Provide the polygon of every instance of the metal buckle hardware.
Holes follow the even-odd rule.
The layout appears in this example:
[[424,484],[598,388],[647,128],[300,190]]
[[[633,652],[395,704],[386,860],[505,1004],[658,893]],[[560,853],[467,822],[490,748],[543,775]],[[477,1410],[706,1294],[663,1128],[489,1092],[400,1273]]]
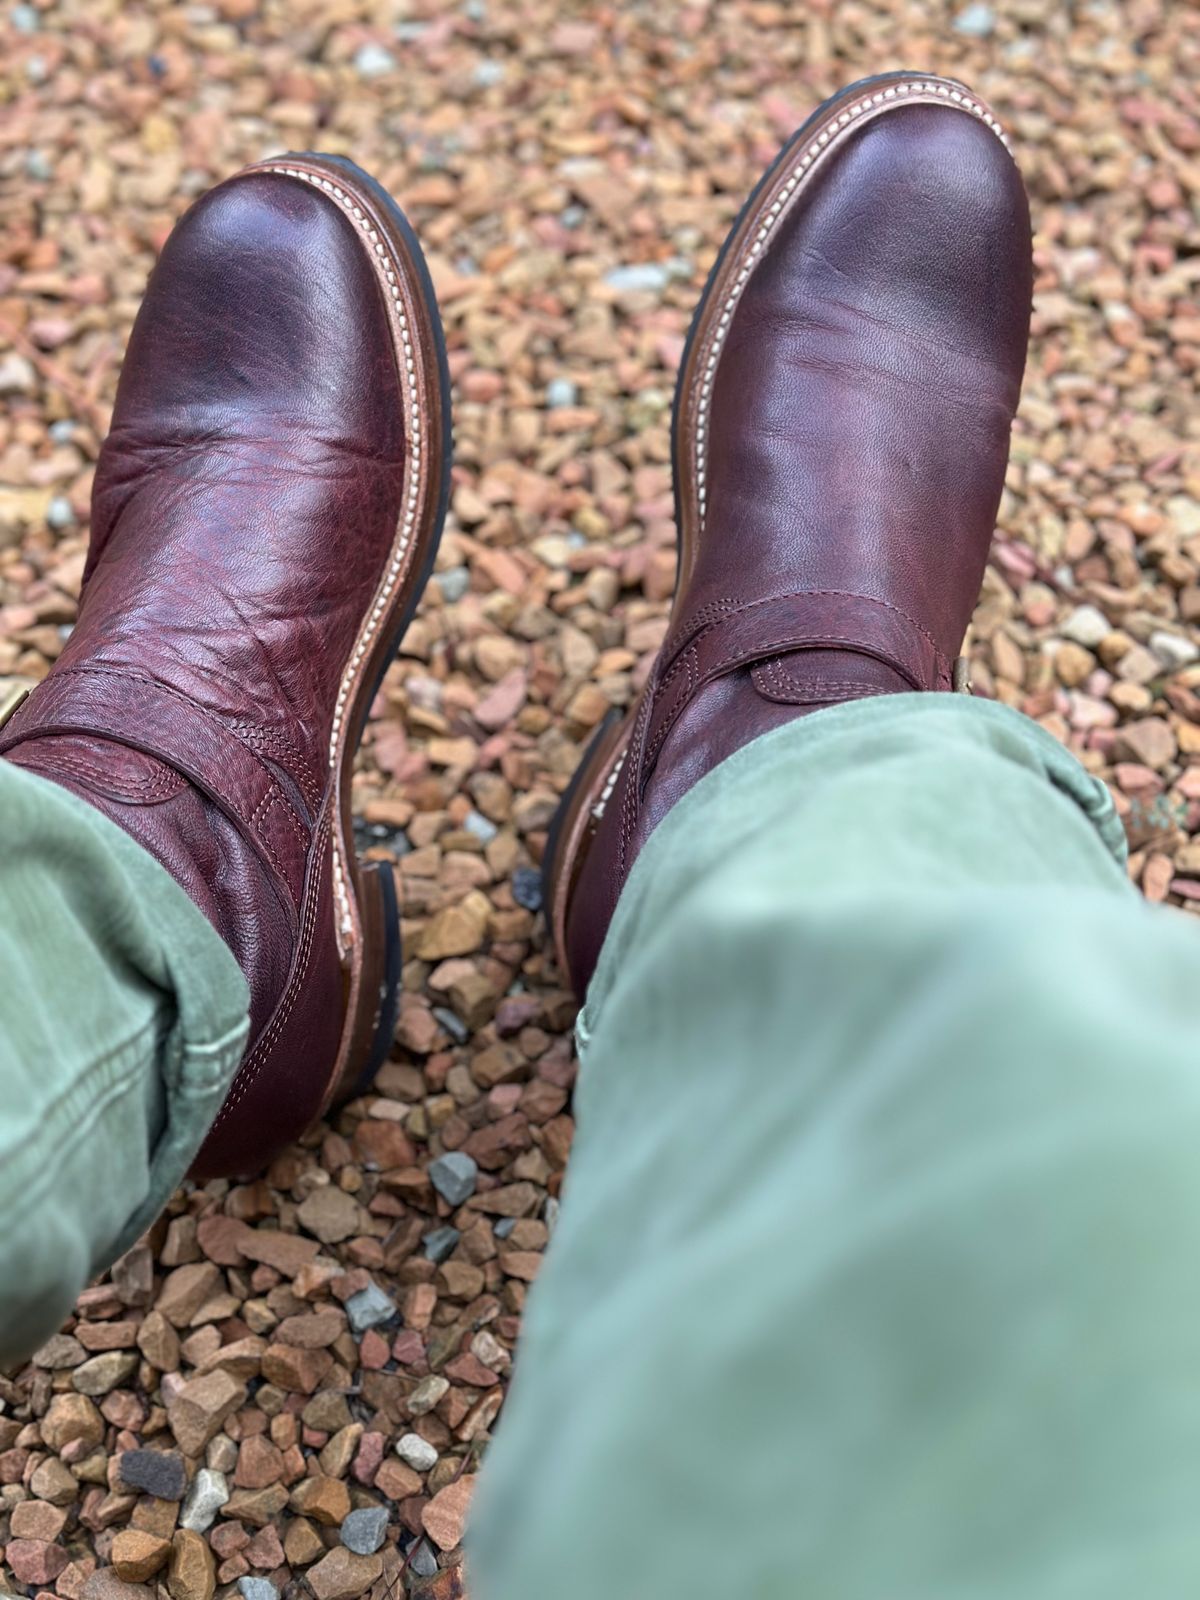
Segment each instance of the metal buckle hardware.
[[30,690],[28,685],[21,683],[15,683],[6,692],[0,692],[0,728],[4,727],[11,717],[28,697]]

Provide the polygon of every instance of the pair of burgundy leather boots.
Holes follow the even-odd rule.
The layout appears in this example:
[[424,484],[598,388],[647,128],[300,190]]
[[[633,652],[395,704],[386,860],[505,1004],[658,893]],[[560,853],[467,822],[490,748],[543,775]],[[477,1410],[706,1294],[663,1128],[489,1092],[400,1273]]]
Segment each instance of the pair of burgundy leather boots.
[[[435,298],[412,230],[384,191],[350,162],[308,153],[258,165],[225,182],[190,209],[165,246],[134,328],[95,485],[90,551],[77,626],[55,667],[0,731],[0,755],[80,795],[139,841],[179,882],[233,950],[251,988],[251,1044],[194,1170],[199,1177],[253,1171],[331,1104],[366,1083],[391,1046],[401,959],[391,869],[355,861],[350,810],[351,768],[370,702],[430,572],[446,504],[450,453],[449,382]],[[623,882],[646,837],[687,789],[742,744],[814,708],[863,696],[955,687],[955,660],[978,592],[999,499],[1029,330],[1031,259],[1027,198],[996,121],[975,95],[952,81],[900,72],[854,85],[823,105],[781,152],[734,225],[699,304],[680,373],[673,430],[680,570],[667,639],[635,707],[602,727],[565,798],[546,850],[547,907],[559,953],[578,993],[586,987]]]

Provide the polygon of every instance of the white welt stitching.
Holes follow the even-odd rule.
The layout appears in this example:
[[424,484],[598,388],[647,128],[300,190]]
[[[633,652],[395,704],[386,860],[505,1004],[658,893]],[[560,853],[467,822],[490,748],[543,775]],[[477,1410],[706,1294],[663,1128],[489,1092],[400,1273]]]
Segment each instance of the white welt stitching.
[[[384,275],[398,322],[403,349],[402,389],[411,430],[411,481],[403,510],[397,540],[379,592],[361,630],[343,678],[335,704],[330,743],[330,764],[335,765],[348,700],[359,668],[368,653],[400,579],[414,531],[421,488],[420,459],[421,416],[416,390],[416,370],[412,337],[393,261],[366,211],[356,203],[354,197],[331,180],[298,168],[272,164],[263,170],[298,179],[331,196],[341,206],[364,237]],[[344,956],[353,937],[353,924],[347,879],[336,827],[332,831],[332,865],[339,945]]]
[[736,304],[767,241],[814,163],[849,125],[865,113],[878,111],[910,97],[923,101],[945,100],[982,120],[1008,149],[1009,140],[989,109],[962,88],[933,80],[897,83],[853,103],[805,147],[773,204],[769,207],[722,306],[703,372],[695,431],[695,462],[699,524],[703,531],[706,507],[706,445],[711,395],[715,372]]

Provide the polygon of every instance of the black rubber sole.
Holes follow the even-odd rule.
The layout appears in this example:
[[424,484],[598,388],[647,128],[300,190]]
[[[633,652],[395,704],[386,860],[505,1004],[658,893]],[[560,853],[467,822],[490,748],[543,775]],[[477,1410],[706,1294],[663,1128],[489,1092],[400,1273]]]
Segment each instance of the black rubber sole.
[[370,1051],[365,1066],[346,1098],[355,1098],[367,1092],[381,1067],[388,1058],[394,1038],[398,1015],[402,968],[402,949],[395,875],[389,864],[388,869],[378,874],[384,903],[385,964],[380,1000],[380,1008]]
[[[370,690],[367,704],[374,700],[389,666],[397,658],[406,632],[418,610],[434,568],[449,502],[453,453],[453,424],[451,384],[444,330],[433,283],[416,232],[398,203],[378,181],[347,157],[312,151],[291,153],[295,159],[315,161],[347,171],[359,187],[366,189],[387,213],[408,247],[416,275],[416,284],[434,334],[441,406],[442,435],[441,478],[433,535],[422,564],[413,598],[397,619]],[[385,907],[385,975],[378,1020],[366,1063],[350,1094],[350,1099],[366,1092],[390,1053],[395,1034],[403,958],[394,872],[379,873]],[[355,749],[359,749],[366,726],[365,718]]]

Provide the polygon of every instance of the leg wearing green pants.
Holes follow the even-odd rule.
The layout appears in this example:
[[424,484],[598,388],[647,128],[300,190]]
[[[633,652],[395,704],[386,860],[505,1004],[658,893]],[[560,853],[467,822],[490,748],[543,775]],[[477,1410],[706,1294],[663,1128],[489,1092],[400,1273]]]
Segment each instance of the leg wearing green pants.
[[515,1382],[482,1480],[468,1549],[473,1600],[954,1600],[1180,1599],[1200,1589],[1200,939],[1182,915],[1145,908],[1124,880],[1120,830],[1104,791],[1035,726],[999,706],[928,696],[858,702],[801,720],[747,747],[692,790],[654,835],[627,885],[579,1026],[578,1132],[558,1227],[528,1312]]
[[[1122,876],[1120,831],[1103,791],[1060,748],[1011,711],[950,696],[861,701],[802,720],[750,746],[698,785],[656,833],[628,885],[580,1026],[579,1133],[556,1237],[531,1303],[517,1379],[484,1475],[471,1537],[473,1600],[729,1600],[969,1597],[1174,1600],[1200,1586],[1200,1283],[1192,1269],[1200,1207],[1199,940],[1184,918],[1143,907]],[[24,1220],[53,1191],[54,1246],[34,1259],[11,1225],[0,1231],[0,1327],[12,1345],[66,1306],[82,1274],[147,1222],[204,1131],[240,1048],[245,992],[222,944],[155,865],[87,808],[0,765],[0,807],[21,851],[0,875],[0,935],[11,989],[0,1005],[0,1216]]]
[[0,1369],[23,1357],[60,1325],[87,1279],[106,1266],[152,1222],[189,1165],[222,1101],[246,1042],[248,993],[238,965],[214,930],[167,873],[133,840],[82,800],[6,761],[0,761],[0,812],[4,834],[0,867],[0,1280]]

